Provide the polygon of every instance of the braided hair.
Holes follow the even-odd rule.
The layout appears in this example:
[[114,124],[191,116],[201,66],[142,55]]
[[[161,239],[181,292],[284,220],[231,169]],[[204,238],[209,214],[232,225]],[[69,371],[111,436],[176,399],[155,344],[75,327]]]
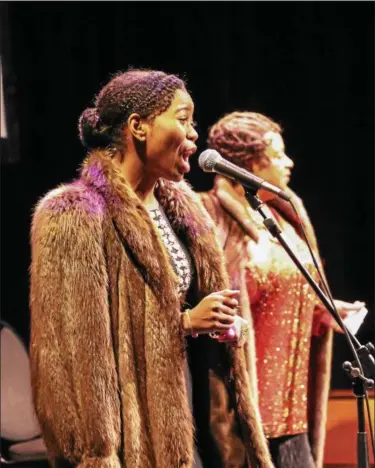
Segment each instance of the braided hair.
[[268,160],[264,153],[267,147],[267,143],[264,139],[264,135],[268,132],[272,132],[281,133],[281,127],[269,118],[261,114],[252,112],[240,112],[236,111],[226,115],[213,125],[210,129],[208,139],[208,146],[213,149],[217,150],[223,157],[230,160],[235,164],[241,167],[245,167],[251,170],[254,162],[268,166]]
[[126,72],[121,72],[117,74],[104,86],[95,99],[94,103],[95,107],[85,109],[79,119],[78,129],[81,142],[88,150],[100,148],[109,148],[123,152],[125,143],[123,133],[123,129],[129,116],[133,113],[139,114],[141,118],[153,119],[168,109],[171,104],[177,89],[185,89],[185,82],[175,75],[167,74],[161,71],[137,69],[132,69]]

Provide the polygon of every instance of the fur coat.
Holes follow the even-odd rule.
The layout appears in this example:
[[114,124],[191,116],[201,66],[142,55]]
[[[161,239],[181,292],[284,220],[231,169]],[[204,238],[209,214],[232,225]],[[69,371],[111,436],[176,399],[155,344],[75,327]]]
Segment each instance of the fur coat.
[[[167,252],[146,210],[106,153],[97,151],[89,155],[83,165],[79,180],[49,192],[38,204],[34,212],[31,235],[32,256],[31,271],[31,368],[34,403],[51,462],[55,467],[104,468],[172,468],[192,466],[194,426],[188,402],[184,369],[187,357],[186,342],[180,331],[181,304],[177,292],[177,279],[170,264]],[[195,352],[198,373],[192,369],[193,385],[197,385],[194,406],[198,440],[205,467],[272,467],[256,406],[252,399],[243,348],[230,348],[206,336],[199,336],[190,346]],[[218,245],[213,224],[197,197],[185,182],[175,183],[159,180],[156,195],[177,235],[186,243],[195,266],[195,304],[205,296],[228,286],[223,257]]]
[[[210,192],[200,194],[200,198],[214,221],[225,253],[227,271],[231,280],[231,287],[241,289],[241,315],[250,322],[248,342],[245,346],[246,363],[248,371],[251,377],[251,389],[255,402],[258,391],[256,375],[255,348],[255,339],[250,302],[247,292],[245,277],[245,266],[248,260],[244,252],[248,252],[247,245],[249,238],[256,242],[260,239],[257,229],[248,212],[248,204],[237,193],[231,182],[223,177],[216,176],[214,187]],[[325,328],[319,336],[311,336],[308,404],[308,410],[309,436],[313,455],[317,468],[321,468],[323,464],[325,431],[330,383],[332,350],[332,330]],[[317,242],[312,225],[302,202],[294,193],[290,191],[294,203],[297,209],[309,242],[321,266]],[[279,198],[275,198],[267,203],[273,208],[296,229],[297,233],[301,236],[300,228],[295,214],[290,205]]]

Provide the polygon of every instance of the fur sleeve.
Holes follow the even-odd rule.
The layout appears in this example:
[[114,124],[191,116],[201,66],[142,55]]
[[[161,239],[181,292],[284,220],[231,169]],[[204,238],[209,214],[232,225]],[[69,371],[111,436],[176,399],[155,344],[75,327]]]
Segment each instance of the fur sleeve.
[[81,468],[120,468],[120,463],[117,455],[120,443],[120,415],[116,373],[107,290],[107,274],[102,242],[102,217],[99,206],[65,193],[42,201],[34,214],[31,235],[32,256],[30,305],[31,309],[31,369],[34,404],[51,460],[64,458]]

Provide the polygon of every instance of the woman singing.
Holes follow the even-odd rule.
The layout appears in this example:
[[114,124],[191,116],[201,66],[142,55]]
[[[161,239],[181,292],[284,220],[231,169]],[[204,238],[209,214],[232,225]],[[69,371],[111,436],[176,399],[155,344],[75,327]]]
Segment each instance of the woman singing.
[[51,462],[56,467],[102,468],[253,467],[273,467],[256,408],[251,398],[243,348],[221,343],[208,334],[222,334],[232,327],[236,313],[238,291],[229,289],[224,263],[212,223],[197,197],[183,179],[190,168],[189,160],[196,151],[197,134],[193,120],[194,104],[181,78],[158,71],[131,70],[115,76],[99,93],[92,108],[84,110],[79,122],[80,139],[88,151],[77,180],[52,190],[37,205],[32,222],[31,307],[31,368],[35,407]]
[[[275,465],[281,468],[322,467],[330,373],[332,329],[339,330],[334,320],[323,307],[305,279],[279,243],[264,226],[260,215],[249,206],[242,186],[219,175],[212,191],[200,195],[217,227],[225,251],[227,270],[231,279],[231,287],[241,290],[241,313],[252,324],[247,350],[247,367],[252,376],[257,375],[258,386],[253,385],[253,395],[259,394],[259,406],[264,429]],[[219,120],[210,130],[208,144],[225,158],[284,190],[289,192],[297,208],[310,244],[320,263],[318,248],[313,228],[301,200],[288,188],[293,162],[286,154],[280,126],[264,115],[250,112],[234,112]],[[264,209],[277,220],[294,251],[316,281],[319,279],[301,231],[297,217],[288,203],[265,192],[260,192],[259,196],[265,204]],[[351,304],[335,300],[339,313],[344,317],[349,310],[359,310],[364,304],[359,302]]]

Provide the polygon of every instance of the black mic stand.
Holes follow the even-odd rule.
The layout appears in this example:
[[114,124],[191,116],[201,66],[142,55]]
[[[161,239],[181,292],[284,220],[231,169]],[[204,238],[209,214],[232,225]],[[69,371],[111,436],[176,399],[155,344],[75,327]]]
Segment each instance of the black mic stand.
[[[348,373],[352,380],[352,386],[353,392],[357,400],[358,422],[357,447],[357,452],[358,468],[369,468],[369,464],[367,444],[367,434],[365,428],[364,403],[365,393],[367,389],[373,388],[375,382],[370,378],[366,378],[364,374],[366,373],[371,377],[375,377],[375,349],[371,342],[366,345],[362,345],[352,333],[345,326],[340,316],[321,289],[314,280],[295,254],[284,237],[282,230],[275,220],[267,215],[263,210],[261,200],[257,197],[256,192],[245,188],[246,197],[251,207],[255,210],[259,212],[263,219],[263,223],[273,237],[277,238],[280,243],[313,289],[322,302],[343,330],[348,340],[348,343],[352,350],[355,358],[354,364],[357,364],[357,353],[359,367],[353,367],[353,364],[347,361],[343,363],[344,370]],[[363,375],[360,369],[361,365],[363,370]]]

